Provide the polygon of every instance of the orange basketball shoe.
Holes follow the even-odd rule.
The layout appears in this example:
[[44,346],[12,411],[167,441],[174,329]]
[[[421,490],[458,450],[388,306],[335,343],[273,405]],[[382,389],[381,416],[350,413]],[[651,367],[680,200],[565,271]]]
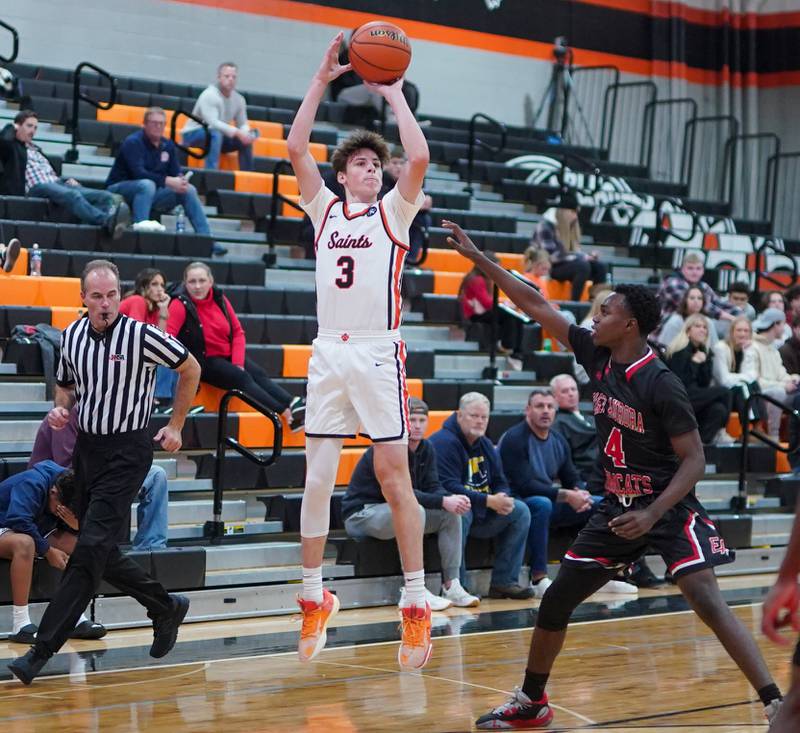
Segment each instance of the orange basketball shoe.
[[340,604],[338,598],[327,590],[323,588],[323,600],[320,604],[297,597],[302,614],[302,625],[298,649],[298,656],[300,661],[305,662],[312,660],[325,646],[327,637],[326,628],[338,611]]
[[401,643],[398,652],[398,663],[403,670],[414,670],[421,669],[428,661],[432,653],[431,632],[431,607],[426,603],[424,608],[413,606],[401,609],[401,624],[402,628]]

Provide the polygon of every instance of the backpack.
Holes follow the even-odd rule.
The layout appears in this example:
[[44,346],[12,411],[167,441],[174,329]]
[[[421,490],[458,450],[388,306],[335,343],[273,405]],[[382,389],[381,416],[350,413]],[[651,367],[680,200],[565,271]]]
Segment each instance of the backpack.
[[[15,347],[38,344],[41,361],[41,371],[44,376],[46,387],[46,400],[52,400],[54,396],[55,372],[55,366],[60,355],[61,330],[48,324],[40,323],[34,326],[26,325],[16,325],[11,332],[5,360],[11,362],[10,356],[14,353]],[[26,373],[35,373],[35,369],[29,367]]]

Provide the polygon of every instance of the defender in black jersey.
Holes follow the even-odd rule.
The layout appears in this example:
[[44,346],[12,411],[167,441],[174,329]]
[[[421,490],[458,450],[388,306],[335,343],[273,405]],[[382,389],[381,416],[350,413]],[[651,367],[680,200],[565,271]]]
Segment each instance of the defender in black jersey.
[[705,459],[695,417],[683,385],[647,346],[646,337],[657,325],[660,313],[655,296],[643,286],[620,285],[607,297],[594,321],[594,332],[572,326],[537,291],[487,259],[456,224],[444,220],[443,225],[453,233],[448,242],[492,279],[516,305],[564,344],[569,344],[590,378],[606,496],[567,553],[555,581],[545,593],[539,609],[522,688],[516,688],[510,700],[476,720],[477,729],[521,729],[547,726],[554,717],[544,690],[553,664],[563,645],[572,610],[611,579],[618,569],[641,557],[649,546],[655,548],[663,557],[688,603],[718,638],[760,696],[769,720],[776,714],[782,698],[753,639],[722,598],[712,567],[734,559],[692,491],[705,472]]

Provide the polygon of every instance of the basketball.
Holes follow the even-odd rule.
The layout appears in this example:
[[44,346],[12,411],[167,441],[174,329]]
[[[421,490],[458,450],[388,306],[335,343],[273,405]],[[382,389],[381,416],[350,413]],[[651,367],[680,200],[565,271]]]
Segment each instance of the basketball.
[[409,66],[411,58],[411,49],[409,41],[404,31],[392,23],[381,21],[372,21],[361,26],[352,33],[349,49],[349,56],[353,69],[364,81],[382,84],[392,83],[401,77]]

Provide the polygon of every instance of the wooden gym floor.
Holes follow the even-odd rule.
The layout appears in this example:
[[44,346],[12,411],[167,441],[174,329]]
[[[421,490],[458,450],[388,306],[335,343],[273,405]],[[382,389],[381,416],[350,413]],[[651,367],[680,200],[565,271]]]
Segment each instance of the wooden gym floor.
[[[286,617],[184,625],[175,650],[163,661],[148,657],[150,629],[112,632],[101,642],[70,642],[28,689],[10,678],[4,665],[27,648],[0,643],[0,728],[6,733],[113,731],[119,733],[137,732],[300,731],[304,733],[364,733],[398,731],[453,733],[472,730],[473,719],[504,700],[507,692],[521,682],[537,602],[486,601],[477,609],[457,609],[434,615],[434,657],[422,673],[399,673],[396,662],[397,616],[393,608],[342,611],[329,635],[328,648],[310,666],[297,663],[293,650],[300,622]],[[598,730],[631,733],[691,733],[706,728],[722,733],[767,731],[760,703],[708,629],[687,608],[673,587],[641,592],[638,600],[599,594],[579,608],[548,688],[556,714],[551,730],[566,731]],[[727,599],[756,637],[779,684],[785,687],[789,678],[791,651],[766,643],[758,632],[760,601],[772,581],[771,575],[720,580]]]

